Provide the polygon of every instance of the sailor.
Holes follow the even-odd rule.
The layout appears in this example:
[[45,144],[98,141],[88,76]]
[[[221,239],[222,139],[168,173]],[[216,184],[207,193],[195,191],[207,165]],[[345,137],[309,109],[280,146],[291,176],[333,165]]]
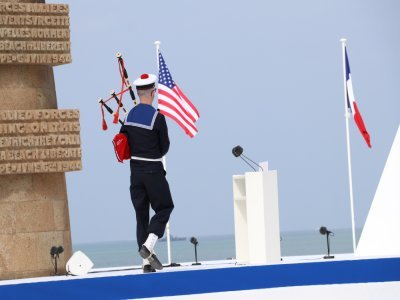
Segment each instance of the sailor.
[[[139,78],[134,81],[140,101],[140,103],[129,112],[120,131],[127,136],[131,154],[130,167],[131,171],[130,188],[131,199],[136,213],[137,229],[136,228],[137,241],[140,255],[143,259],[143,273],[155,272],[155,269],[161,270],[163,266],[158,259],[154,251],[155,244],[164,234],[167,223],[174,206],[162,161],[162,157],[168,152],[170,143],[169,141],[167,124],[164,116],[157,111],[152,105],[156,90],[155,88],[156,76],[152,74],[142,74]],[[149,221],[149,212],[150,206],[155,212],[154,216]]]

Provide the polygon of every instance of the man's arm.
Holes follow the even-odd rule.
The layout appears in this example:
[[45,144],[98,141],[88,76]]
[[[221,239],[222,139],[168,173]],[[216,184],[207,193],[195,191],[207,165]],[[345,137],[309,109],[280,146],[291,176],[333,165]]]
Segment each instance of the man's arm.
[[164,115],[163,115],[159,113],[157,117],[159,119],[158,122],[159,136],[160,148],[162,156],[163,156],[168,152],[170,144],[168,133],[168,129],[166,121]]

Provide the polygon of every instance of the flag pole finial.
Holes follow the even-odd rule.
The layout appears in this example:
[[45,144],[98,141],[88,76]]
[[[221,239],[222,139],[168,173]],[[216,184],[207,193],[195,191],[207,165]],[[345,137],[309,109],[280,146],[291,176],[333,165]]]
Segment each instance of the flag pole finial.
[[347,39],[345,38],[341,38],[340,41],[341,43],[345,44],[347,41]]

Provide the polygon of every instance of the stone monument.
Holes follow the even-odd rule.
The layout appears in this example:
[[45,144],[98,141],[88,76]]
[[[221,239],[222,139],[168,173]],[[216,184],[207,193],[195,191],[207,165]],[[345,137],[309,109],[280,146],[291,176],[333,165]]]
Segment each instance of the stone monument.
[[70,46],[69,7],[63,4],[46,4],[39,0],[0,0],[0,279],[9,279],[42,276],[48,276],[54,273],[50,250],[52,246],[61,246],[65,249],[58,259],[59,273],[65,272],[65,264],[72,254],[65,172],[82,169],[81,159],[79,110],[58,109],[52,67],[71,62]]

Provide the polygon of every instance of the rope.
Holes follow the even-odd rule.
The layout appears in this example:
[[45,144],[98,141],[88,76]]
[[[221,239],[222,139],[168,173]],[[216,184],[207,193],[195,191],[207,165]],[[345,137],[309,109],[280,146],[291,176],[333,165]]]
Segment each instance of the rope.
[[[116,94],[117,97],[126,92],[130,89],[128,88]],[[104,103],[106,103],[114,98],[113,96],[109,97],[108,99],[104,100]]]

